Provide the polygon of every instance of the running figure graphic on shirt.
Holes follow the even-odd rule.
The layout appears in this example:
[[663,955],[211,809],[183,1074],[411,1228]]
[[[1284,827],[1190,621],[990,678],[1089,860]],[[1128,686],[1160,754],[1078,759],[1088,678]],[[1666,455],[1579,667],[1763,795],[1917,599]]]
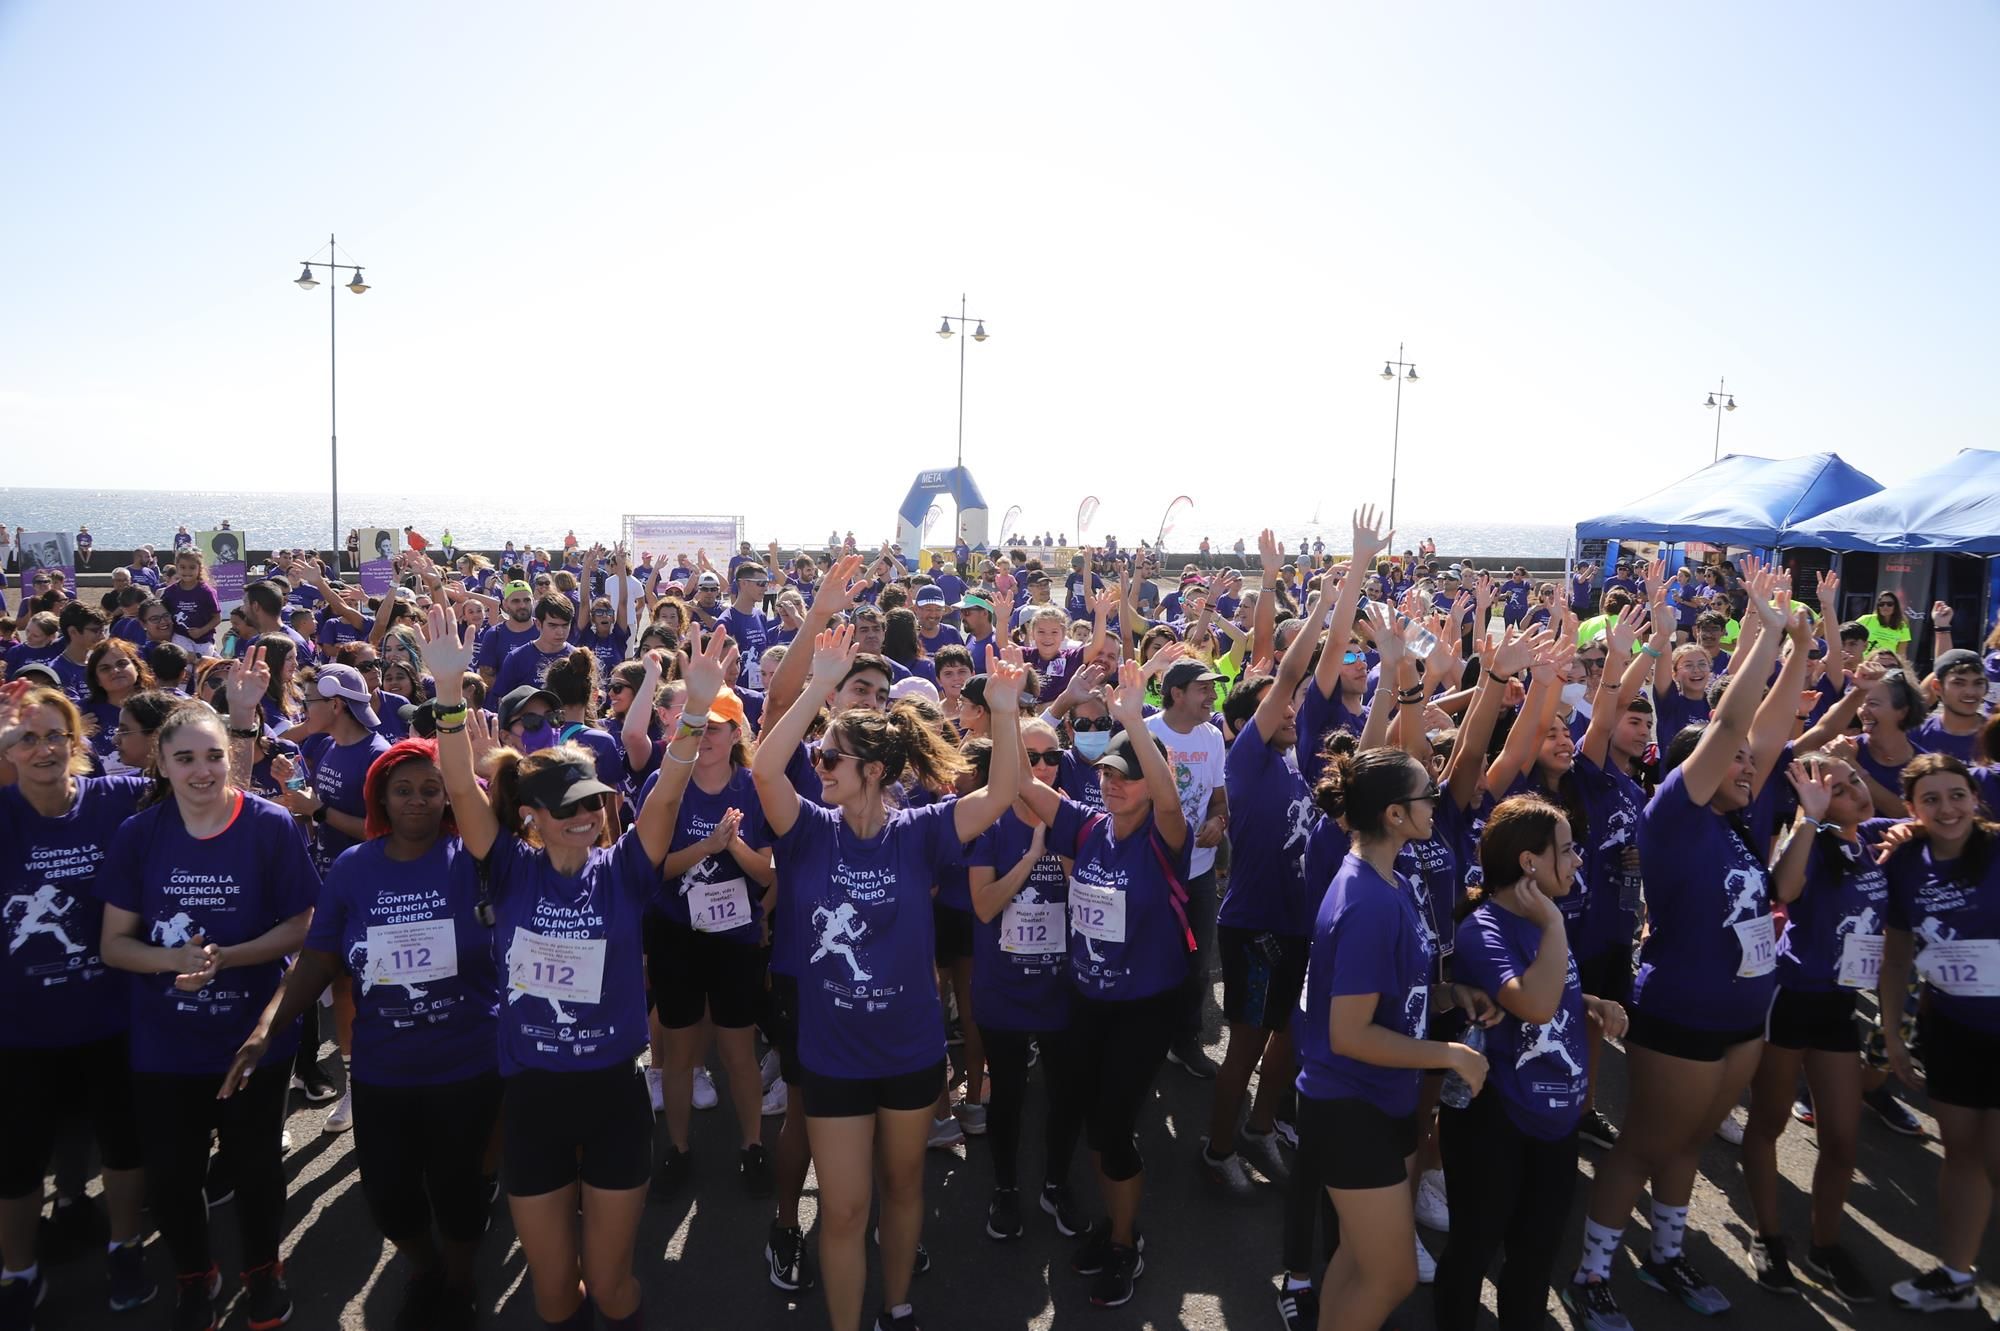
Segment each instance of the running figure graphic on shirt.
[[10,896],[0,914],[16,926],[8,944],[8,954],[16,953],[33,935],[44,934],[59,940],[67,956],[86,952],[86,945],[74,942],[65,931],[63,919],[75,902],[75,896],[62,894],[53,884],[42,884],[34,893]]
[[1742,921],[1752,919],[1768,911],[1765,899],[1765,885],[1762,873],[1752,869],[1735,869],[1725,875],[1725,887],[1731,898],[1731,907],[1722,925],[1727,929]]
[[1957,937],[1955,928],[1944,925],[1937,917],[1933,916],[1925,919],[1914,932],[1920,941],[1919,950],[1931,944],[1955,941]]
[[1412,1038],[1422,1039],[1428,1023],[1428,983],[1420,982],[1409,989],[1404,1006],[1404,1032]]
[[178,912],[169,919],[154,922],[151,932],[152,943],[165,948],[174,948],[190,944],[201,932],[186,912]]
[[815,907],[811,915],[819,932],[818,945],[808,962],[815,963],[830,954],[842,957],[851,969],[853,982],[866,982],[873,976],[861,967],[851,945],[862,941],[868,933],[866,924],[858,920],[853,903],[842,903],[836,908]]
[[[567,1026],[574,1025],[577,1020],[575,1016],[566,1012],[554,997],[545,998],[553,1012],[555,1021],[560,1025]],[[510,1006],[527,995],[527,991],[520,988],[510,988],[507,1001]]]
[[1849,934],[1865,937],[1873,936],[1882,932],[1881,923],[1873,906],[1868,906],[1855,914],[1847,916],[1836,926],[1834,938],[1838,939]]
[[1633,838],[1636,828],[1636,816],[1628,809],[1621,807],[1611,812],[1607,820],[1607,834],[1599,842],[1599,852],[1607,852],[1617,847],[1634,844]]
[[1540,1024],[1527,1023],[1522,1027],[1523,1043],[1515,1065],[1517,1070],[1524,1067],[1537,1057],[1552,1054],[1561,1059],[1572,1077],[1582,1076],[1582,1069],[1569,1051],[1564,1037],[1570,1016],[1569,1011],[1560,1011],[1552,1021]]
[[1291,852],[1296,846],[1302,859],[1304,852],[1304,845],[1316,821],[1317,807],[1309,794],[1303,794],[1291,802],[1288,812],[1290,830],[1280,853]]
[[[367,944],[365,939],[357,941],[350,949],[347,958],[351,974],[361,977],[361,995],[367,995],[378,981],[369,968]],[[426,991],[415,983],[389,980],[385,977],[379,981],[384,984],[396,984],[405,989],[412,1000],[426,998]],[[567,1022],[568,1018],[559,1016],[559,1020]]]

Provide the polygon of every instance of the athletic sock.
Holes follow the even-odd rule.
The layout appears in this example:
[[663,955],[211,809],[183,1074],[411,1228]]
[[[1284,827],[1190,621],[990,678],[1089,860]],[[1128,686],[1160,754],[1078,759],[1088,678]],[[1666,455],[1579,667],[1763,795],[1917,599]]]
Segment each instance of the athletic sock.
[[891,1318],[899,1318],[912,1315],[914,1306],[906,1302],[890,1309]]
[[1285,1278],[1284,1287],[1286,1291],[1296,1293],[1310,1290],[1312,1286],[1310,1278],[1301,1278],[1288,1274]]
[[1964,1285],[1972,1281],[1973,1275],[1968,1272],[1961,1272],[1940,1264],[1940,1269],[1950,1276],[1954,1283],[1958,1285]]
[[39,1264],[35,1263],[21,1270],[12,1270],[0,1269],[0,1281],[11,1282],[18,1281],[31,1282],[39,1275]]
[[1616,1227],[1604,1226],[1586,1217],[1584,1230],[1582,1255],[1574,1283],[1587,1283],[1592,1279],[1602,1280],[1609,1279],[1611,1263],[1622,1241],[1623,1226]]
[[1650,1209],[1650,1221],[1652,1233],[1650,1261],[1656,1264],[1668,1262],[1681,1256],[1688,1213],[1688,1206],[1672,1207],[1653,1202]]

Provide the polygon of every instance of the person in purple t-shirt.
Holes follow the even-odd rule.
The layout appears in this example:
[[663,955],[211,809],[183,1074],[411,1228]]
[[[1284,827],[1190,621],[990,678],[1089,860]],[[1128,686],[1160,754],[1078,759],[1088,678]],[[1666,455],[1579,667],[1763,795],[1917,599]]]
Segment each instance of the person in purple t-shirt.
[[[1752,579],[1747,611],[1756,621],[1711,722],[1685,730],[1662,758],[1668,773],[1640,819],[1639,842],[1650,930],[1643,946],[1627,1041],[1632,1086],[1627,1124],[1594,1178],[1580,1266],[1562,1294],[1577,1320],[1601,1327],[1623,1318],[1610,1287],[1611,1266],[1634,1203],[1651,1180],[1652,1249],[1642,1268],[1644,1279],[1705,1313],[1721,1312],[1729,1302],[1688,1260],[1681,1249],[1701,1141],[1734,1107],[1756,1070],[1775,981],[1776,934],[1767,887],[1766,853],[1772,801],[1759,798],[1791,735],[1811,635],[1804,616],[1774,573],[1760,569]],[[1770,666],[1782,640],[1792,644],[1777,682],[1765,691]]]
[[508,651],[491,684],[491,693],[503,698],[522,685],[539,686],[546,670],[557,661],[569,656],[574,625],[574,610],[567,598],[557,594],[541,597],[535,606],[534,625],[537,636]]
[[[836,693],[856,655],[851,627],[817,634],[806,689],[763,738],[752,766],[759,801],[776,844],[777,914],[808,952],[800,975],[800,1044],[808,1129],[822,1189],[820,1251],[829,1316],[835,1331],[859,1331],[865,1281],[867,1217],[877,1172],[883,1180],[879,1227],[885,1304],[890,1320],[911,1318],[908,1302],[923,1214],[923,1161],[935,1103],[946,1074],[943,1018],[934,971],[930,892],[939,872],[1006,811],[1019,780],[1019,744],[996,747],[988,785],[966,796],[915,807],[884,809],[884,789],[908,772],[929,786],[944,785],[965,763],[910,706],[883,713],[853,709],[834,717],[814,757],[825,804],[803,800],[787,770],[822,702]],[[1012,652],[989,676],[988,706],[1013,728],[1026,671]]]

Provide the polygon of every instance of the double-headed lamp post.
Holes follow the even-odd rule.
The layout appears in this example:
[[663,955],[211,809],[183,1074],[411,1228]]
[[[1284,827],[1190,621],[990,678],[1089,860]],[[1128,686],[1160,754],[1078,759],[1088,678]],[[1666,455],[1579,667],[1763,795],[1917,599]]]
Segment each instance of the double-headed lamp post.
[[[338,499],[337,404],[337,299],[334,295],[334,287],[330,285],[330,353],[329,357],[330,385],[330,439],[332,530],[334,561],[337,568],[345,543],[339,528]],[[329,234],[328,261],[307,260],[303,261],[303,272],[295,281],[300,288],[309,291],[320,284],[312,272],[315,263],[336,273],[341,270],[351,271],[353,276],[346,288],[357,295],[369,289],[360,266],[333,262],[337,255],[333,235]]]
[[[953,481],[955,512],[955,546],[964,536],[961,477],[963,466],[963,439],[965,360],[965,342],[961,339],[959,363],[959,391],[956,459]],[[983,343],[989,337],[982,320],[966,316],[966,295],[961,293],[961,316],[943,316],[937,332],[941,339],[949,340],[969,321],[975,325],[970,335],[971,340]],[[954,330],[954,323],[961,326]]]
[[1395,418],[1392,433],[1392,465],[1391,488],[1388,509],[1387,530],[1394,531],[1398,469],[1399,465],[1400,406],[1401,393],[1405,382],[1420,382],[1414,364],[1403,360],[1404,345],[1399,343],[1396,359],[1386,360],[1380,376],[1385,380],[1394,380],[1396,384]]
[[1712,463],[1719,460],[1719,436],[1724,412],[1732,412],[1738,408],[1733,395],[1726,392],[1726,379],[1719,379],[1717,389],[1710,393],[1706,399],[1705,406],[1716,411],[1716,427]]

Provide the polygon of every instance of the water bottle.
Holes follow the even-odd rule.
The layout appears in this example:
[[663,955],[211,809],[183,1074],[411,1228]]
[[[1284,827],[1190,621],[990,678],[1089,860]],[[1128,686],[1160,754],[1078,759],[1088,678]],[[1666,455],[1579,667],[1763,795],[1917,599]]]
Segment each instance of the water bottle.
[[[1454,1068],[1446,1072],[1440,1094],[1440,1102],[1444,1105],[1456,1109],[1464,1109],[1470,1104],[1474,1097],[1471,1087]],[[1459,1043],[1483,1053],[1486,1041],[1484,1029],[1475,1024],[1469,1026]]]
[[1407,640],[1407,652],[1418,660],[1426,660],[1436,649],[1439,643],[1436,635],[1426,628],[1420,628],[1415,636]]

